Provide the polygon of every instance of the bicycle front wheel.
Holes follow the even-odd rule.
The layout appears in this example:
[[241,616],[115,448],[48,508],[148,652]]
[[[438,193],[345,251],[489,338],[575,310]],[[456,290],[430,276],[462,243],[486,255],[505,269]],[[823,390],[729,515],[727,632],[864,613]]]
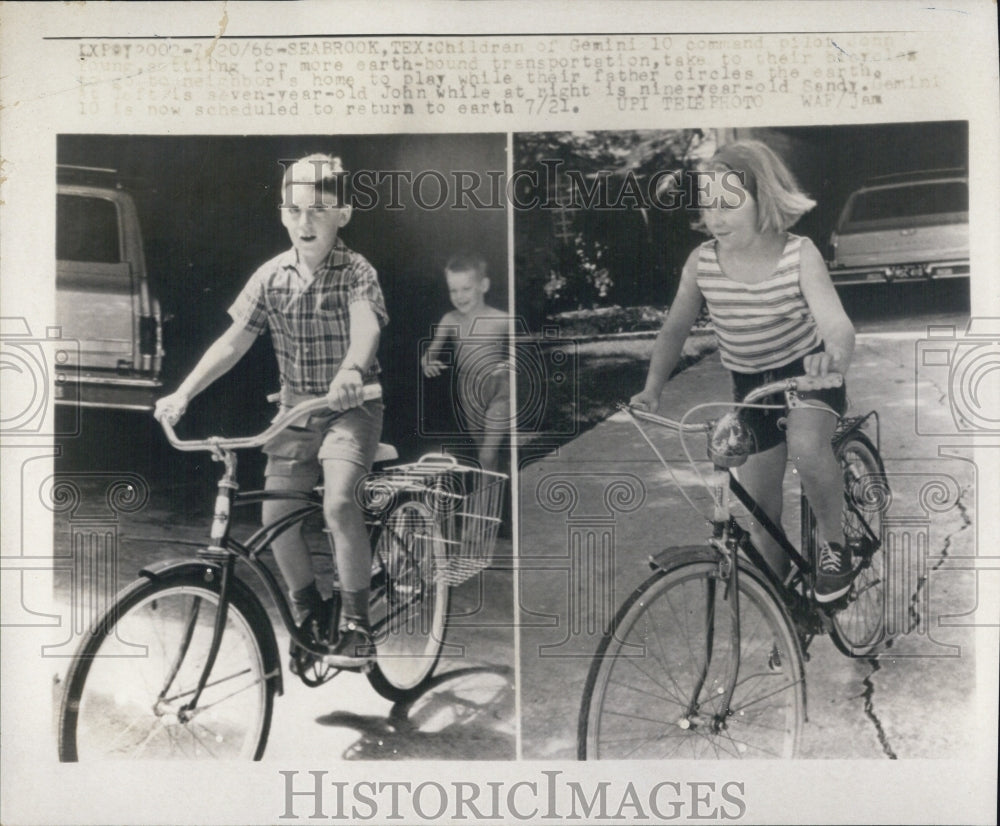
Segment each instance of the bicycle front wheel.
[[448,585],[435,573],[444,562],[445,546],[440,529],[430,510],[418,501],[401,502],[388,516],[376,548],[384,569],[384,584],[373,589],[371,616],[376,632],[376,661],[368,676],[370,683],[380,695],[395,702],[406,701],[420,695],[431,678],[441,652],[446,630],[449,595]]
[[261,759],[269,732],[275,687],[268,674],[255,624],[262,621],[262,609],[235,592],[228,607],[220,649],[196,708],[186,710],[207,661],[219,604],[218,585],[189,574],[165,579],[139,579],[120,593],[106,615],[90,629],[68,671],[59,722],[59,756],[62,761],[113,759]]
[[[683,563],[667,571],[660,570],[639,587],[622,606],[602,640],[588,675],[578,725],[578,758],[583,759],[728,759],[789,758],[796,755],[805,709],[804,677],[800,648],[783,609],[769,589],[742,567],[739,575],[739,617],[720,577],[718,561],[706,559]],[[728,711],[722,707],[730,685],[733,689]]]
[[857,572],[847,597],[845,607],[832,615],[832,639],[839,650],[850,656],[864,656],[870,653],[883,641],[886,589],[885,553],[880,546],[882,535],[882,516],[888,504],[890,494],[883,464],[874,445],[863,433],[852,433],[835,450],[842,470],[845,496],[842,524],[847,544],[852,552],[852,563]]

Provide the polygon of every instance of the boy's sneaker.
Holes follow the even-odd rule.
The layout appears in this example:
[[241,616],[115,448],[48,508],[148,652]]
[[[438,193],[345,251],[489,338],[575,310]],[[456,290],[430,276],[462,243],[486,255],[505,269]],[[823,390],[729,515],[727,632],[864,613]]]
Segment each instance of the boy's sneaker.
[[821,603],[826,603],[834,601],[847,593],[850,589],[854,574],[851,558],[851,551],[837,543],[831,542],[820,545],[815,590],[816,600]]
[[339,638],[330,653],[323,656],[322,660],[324,664],[340,668],[358,668],[372,662],[375,658],[375,646],[370,631],[365,627],[351,620],[340,632]]
[[[331,632],[334,626],[337,607],[333,599],[325,599],[319,607],[308,613],[305,618],[299,626],[306,636],[315,642],[331,643],[333,636]],[[311,654],[291,640],[289,653],[290,655],[289,670],[299,677],[315,659]]]

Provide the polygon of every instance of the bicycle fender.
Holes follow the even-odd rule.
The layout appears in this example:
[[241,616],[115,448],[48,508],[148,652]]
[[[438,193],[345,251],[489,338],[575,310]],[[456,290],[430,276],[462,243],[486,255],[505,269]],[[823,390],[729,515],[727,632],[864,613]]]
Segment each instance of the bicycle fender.
[[[247,619],[253,623],[259,634],[266,674],[271,675],[277,694],[283,695],[283,682],[280,656],[273,625],[266,611],[253,591],[240,578],[234,577],[231,583],[233,598],[247,614]],[[140,569],[139,576],[157,580],[172,578],[190,578],[199,577],[210,583],[219,583],[222,577],[222,566],[214,561],[185,558],[175,558],[156,561]]]
[[[667,548],[649,557],[649,564],[651,569],[667,572],[683,565],[698,562],[718,562],[720,555],[718,551],[706,545],[675,546]],[[741,556],[737,561],[742,575],[752,576],[762,587],[766,588],[780,605],[784,606],[784,602],[773,586],[754,564]]]
[[689,562],[709,560],[713,561],[718,559],[718,555],[704,543],[698,545],[676,546],[669,547],[655,554],[649,556],[648,561],[650,568],[666,571],[680,564],[684,564]]
[[222,569],[220,564],[212,561],[192,559],[188,557],[159,560],[144,566],[139,570],[139,575],[154,579],[159,579],[167,576],[196,574],[201,572],[210,581],[216,581],[221,575]]

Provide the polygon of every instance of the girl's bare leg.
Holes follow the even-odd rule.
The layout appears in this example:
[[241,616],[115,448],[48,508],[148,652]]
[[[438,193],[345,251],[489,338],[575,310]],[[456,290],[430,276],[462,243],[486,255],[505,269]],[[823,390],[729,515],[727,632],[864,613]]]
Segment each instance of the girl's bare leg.
[[[786,444],[779,445],[749,457],[737,472],[737,478],[774,524],[780,526],[783,502],[783,482],[787,460]],[[778,544],[756,520],[750,517],[749,529],[754,546],[758,549],[774,572],[783,580],[791,566],[787,555]]]
[[794,462],[800,476],[803,490],[815,515],[820,538],[828,542],[843,543],[842,523],[843,495],[840,469],[834,454],[831,441],[837,424],[837,417],[827,408],[799,408],[790,409],[788,417],[787,440],[789,458]]

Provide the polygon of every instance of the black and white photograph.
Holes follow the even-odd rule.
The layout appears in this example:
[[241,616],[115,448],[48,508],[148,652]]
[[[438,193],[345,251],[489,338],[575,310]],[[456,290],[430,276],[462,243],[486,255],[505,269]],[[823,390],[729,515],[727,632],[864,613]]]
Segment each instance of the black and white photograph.
[[996,823],[1000,654],[996,503],[1000,498],[1000,123],[996,3],[968,0],[937,7],[895,0],[837,2],[638,0],[531,3],[518,0],[110,2],[6,2],[0,10],[0,819],[4,824],[459,823]]
[[[512,759],[514,755],[512,611],[509,520],[508,487],[509,405],[501,410],[505,372],[484,405],[484,377],[505,368],[507,312],[485,308],[484,296],[506,307],[506,280],[491,289],[487,271],[506,272],[505,210],[450,210],[452,171],[486,181],[486,169],[504,168],[505,136],[305,136],[250,138],[64,135],[58,139],[57,318],[64,334],[79,341],[77,381],[62,388],[52,500],[56,553],[80,553],[75,568],[55,576],[56,602],[74,606],[82,593],[98,628],[64,644],[79,646],[66,671],[55,675],[60,760],[274,758],[310,753],[347,760]],[[505,322],[473,338],[473,321],[496,314]],[[441,315],[467,335],[434,335]],[[101,535],[114,519],[117,544],[111,548]],[[448,378],[425,378],[428,363]]]
[[[573,369],[575,392],[550,405],[549,452],[524,453],[520,482],[522,609],[521,683],[525,698],[525,756],[552,759],[928,758],[963,754],[974,736],[976,668],[970,629],[940,630],[932,618],[963,615],[976,605],[975,579],[949,560],[970,554],[975,533],[974,470],[964,459],[936,455],[954,409],[933,389],[942,378],[925,354],[947,344],[926,335],[929,327],[961,336],[969,331],[968,126],[965,122],[828,127],[769,127],[516,135],[518,166],[548,172],[556,191],[541,193],[537,209],[517,212],[518,305],[535,318]],[[734,522],[728,524],[730,473],[742,484],[732,486]],[[831,510],[824,520],[812,502],[826,499]],[[546,690],[557,678],[570,690],[554,695]]]

